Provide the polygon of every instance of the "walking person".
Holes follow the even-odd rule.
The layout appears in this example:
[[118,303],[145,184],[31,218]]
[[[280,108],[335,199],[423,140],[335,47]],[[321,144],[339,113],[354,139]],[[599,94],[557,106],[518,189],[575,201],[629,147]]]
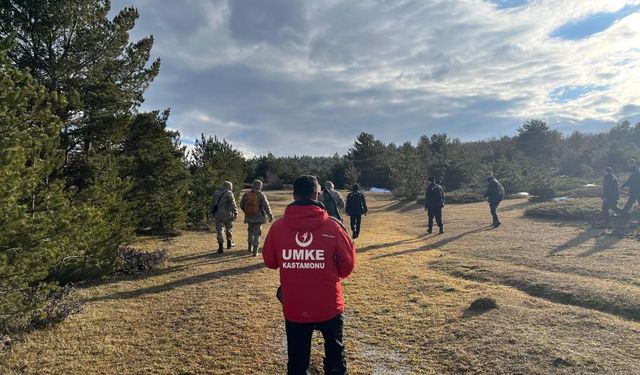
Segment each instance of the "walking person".
[[345,208],[346,213],[350,216],[350,224],[353,235],[352,236],[353,239],[357,239],[359,237],[362,219],[362,215],[366,215],[368,211],[365,195],[361,192],[358,184],[354,184],[351,191],[347,197]]
[[244,223],[248,224],[248,250],[256,257],[259,250],[260,240],[262,225],[266,223],[268,217],[270,223],[273,219],[272,212],[267,197],[262,191],[263,184],[262,181],[256,179],[253,182],[251,190],[243,194],[240,203],[240,207],[245,215]]
[[623,210],[618,207],[619,193],[619,186],[617,177],[613,173],[613,168],[607,166],[604,171],[603,192],[602,200],[603,198],[602,211],[603,215],[605,224],[609,224],[609,210],[611,209],[620,214],[625,214],[624,210]]
[[425,209],[428,213],[428,234],[432,233],[434,218],[438,226],[440,235],[444,233],[444,227],[442,217],[442,213],[445,203],[445,194],[443,188],[437,184],[435,177],[428,177],[429,184],[426,189],[425,198]]
[[274,222],[266,238],[262,256],[267,267],[273,269],[279,269],[281,286],[278,295],[282,303],[286,329],[288,358],[287,371],[289,375],[305,375],[309,366],[312,336],[314,330],[318,330],[323,334],[325,351],[324,366],[324,374],[345,375],[347,368],[343,345],[344,307],[341,280],[349,276],[355,267],[356,249],[345,228],[334,219],[330,218],[323,206],[318,202],[320,187],[314,176],[301,176],[294,181],[293,194],[295,201],[286,208],[283,218]]
[[497,228],[501,225],[497,212],[498,207],[504,198],[505,192],[503,185],[492,175],[487,180],[487,187],[484,196],[487,200],[489,204],[490,210],[493,220],[492,225]]
[[340,193],[334,190],[334,184],[330,181],[326,181],[323,187],[322,192],[320,196],[320,200],[324,205],[326,209],[329,216],[333,217],[337,219],[341,222],[343,222],[343,218],[339,212],[345,208],[345,203]]
[[623,210],[628,217],[633,206],[636,202],[640,202],[640,169],[634,159],[630,159],[628,163],[631,173],[627,180],[621,187],[621,189],[627,187],[629,190],[629,194],[628,199],[623,209]]
[[233,240],[233,222],[236,220],[238,212],[237,207],[233,193],[233,186],[231,182],[225,181],[222,188],[214,193],[211,211],[215,221],[216,236],[218,243],[218,253],[223,253],[225,237],[226,235],[227,249],[231,249],[234,245]]

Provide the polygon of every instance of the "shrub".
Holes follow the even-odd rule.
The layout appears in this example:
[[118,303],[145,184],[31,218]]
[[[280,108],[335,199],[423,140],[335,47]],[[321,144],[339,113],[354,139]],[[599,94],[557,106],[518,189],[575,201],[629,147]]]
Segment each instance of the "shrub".
[[597,220],[601,214],[601,200],[592,198],[581,198],[555,202],[547,202],[530,208],[525,211],[525,216],[548,219],[571,220]]
[[[30,287],[4,295],[3,297],[9,296],[15,299],[7,303],[0,304],[0,337],[5,337],[5,341],[10,341],[9,334],[26,332],[33,329],[47,327],[53,325],[62,321],[69,316],[82,310],[83,304],[78,296],[74,287],[70,284],[62,288],[58,288],[50,284],[41,284],[37,286]],[[19,314],[14,313],[10,308],[7,312],[7,307],[14,308],[21,307],[28,312]]]
[[460,189],[451,192],[446,195],[446,201],[449,203],[460,204],[480,202],[485,201],[485,199],[483,195],[484,191],[480,189]]
[[119,249],[120,265],[120,272],[127,274],[132,274],[151,270],[164,263],[169,258],[167,250],[162,249],[151,251],[143,251],[130,247],[123,246]]

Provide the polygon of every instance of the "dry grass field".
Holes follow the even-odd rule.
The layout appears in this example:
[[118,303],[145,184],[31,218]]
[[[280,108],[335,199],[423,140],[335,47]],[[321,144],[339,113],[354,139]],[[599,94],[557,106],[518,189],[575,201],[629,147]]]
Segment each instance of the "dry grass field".
[[[450,205],[445,210],[446,234],[425,235],[425,213],[418,205],[396,202],[382,195],[369,195],[370,213],[363,221],[363,233],[357,241],[358,261],[355,273],[345,282],[346,316],[345,338],[351,374],[640,374],[640,247],[637,240],[594,226],[527,219],[521,214],[530,204],[524,200],[505,201],[502,212],[504,226],[493,230],[486,204]],[[264,268],[260,258],[250,257],[245,248],[246,228],[241,222],[236,225],[236,248],[222,255],[214,254],[215,238],[210,232],[185,232],[182,236],[166,240],[150,238],[140,240],[134,245],[147,249],[168,248],[172,258],[166,266],[149,274],[114,279],[80,290],[87,304],[83,312],[52,328],[33,333],[0,356],[0,374],[283,374],[286,360],[283,320],[279,304],[274,295],[278,282],[278,273]],[[482,312],[468,309],[473,301],[482,297],[494,298],[498,308]],[[268,192],[278,217],[290,199],[287,192]],[[322,350],[321,340],[314,338],[312,373],[320,374]]]

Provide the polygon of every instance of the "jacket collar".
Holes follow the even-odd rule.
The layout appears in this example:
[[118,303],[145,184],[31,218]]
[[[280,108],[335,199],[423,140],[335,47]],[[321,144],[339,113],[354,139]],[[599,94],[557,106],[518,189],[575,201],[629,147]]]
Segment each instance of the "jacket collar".
[[311,205],[319,207],[323,209],[323,210],[327,210],[323,203],[319,202],[320,201],[315,201],[311,199],[302,199],[300,200],[296,200],[289,205],[290,206],[311,206]]

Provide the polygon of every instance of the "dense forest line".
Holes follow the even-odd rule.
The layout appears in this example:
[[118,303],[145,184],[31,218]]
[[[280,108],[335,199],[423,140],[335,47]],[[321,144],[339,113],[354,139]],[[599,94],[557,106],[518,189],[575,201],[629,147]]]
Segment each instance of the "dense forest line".
[[11,0],[0,3],[0,225],[0,335],[45,325],[52,311],[46,307],[50,297],[66,284],[114,274],[119,268],[119,249],[139,231],[174,235],[179,229],[208,224],[211,195],[227,179],[238,189],[255,178],[263,179],[269,188],[280,188],[301,174],[313,174],[324,180],[332,180],[338,188],[357,183],[391,189],[400,199],[416,199],[421,193],[428,175],[436,176],[448,191],[479,187],[491,171],[501,180],[508,192],[525,191],[544,196],[553,195],[553,176],[595,176],[606,165],[623,172],[626,158],[640,158],[640,125],[621,122],[607,133],[563,135],[539,120],[526,121],[515,136],[467,143],[440,133],[421,137],[417,143],[387,144],[368,133],[360,134],[346,155],[276,157],[269,155],[248,159],[227,140],[203,135],[188,153],[177,132],[168,128],[169,111],[140,112],[145,91],[160,71],[160,60],[150,61],[153,37],[131,42],[129,35],[139,15],[135,8],[126,8],[109,19],[110,3],[104,0],[69,0],[47,1]]

